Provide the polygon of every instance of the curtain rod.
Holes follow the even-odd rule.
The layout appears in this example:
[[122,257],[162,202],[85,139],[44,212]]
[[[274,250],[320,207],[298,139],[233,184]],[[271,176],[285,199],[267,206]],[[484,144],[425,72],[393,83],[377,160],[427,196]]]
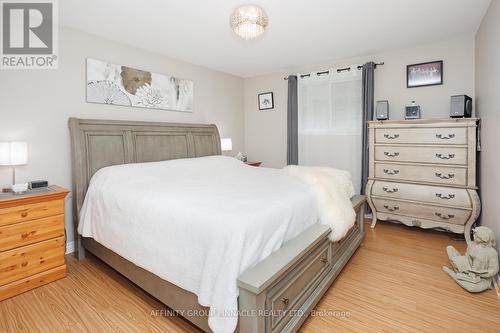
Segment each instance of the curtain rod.
[[[351,67],[347,67],[343,68],[339,68],[335,70],[337,71],[335,72],[340,73],[344,71],[350,71],[351,69]],[[328,74],[331,72],[328,70],[324,71],[320,71],[316,73],[319,76],[324,74]],[[308,77],[309,77],[312,75],[310,74],[303,74],[298,76],[301,78]],[[384,62],[379,62],[381,63],[375,63],[375,68],[378,66],[384,65]],[[360,70],[364,67],[362,66],[357,66],[357,69]],[[284,77],[284,80],[288,80],[288,77]]]

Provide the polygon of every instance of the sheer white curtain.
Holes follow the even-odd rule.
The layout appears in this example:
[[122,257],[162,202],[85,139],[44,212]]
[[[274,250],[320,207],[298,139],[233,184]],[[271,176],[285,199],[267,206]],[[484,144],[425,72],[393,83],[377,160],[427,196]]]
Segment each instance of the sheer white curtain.
[[327,166],[345,170],[351,173],[355,190],[359,193],[361,185],[362,122],[362,72],[357,70],[357,66],[352,66],[350,71],[346,71],[339,73],[335,70],[330,70],[328,74],[319,75],[312,73],[309,77],[299,78],[298,89],[298,147],[299,165],[320,166]]

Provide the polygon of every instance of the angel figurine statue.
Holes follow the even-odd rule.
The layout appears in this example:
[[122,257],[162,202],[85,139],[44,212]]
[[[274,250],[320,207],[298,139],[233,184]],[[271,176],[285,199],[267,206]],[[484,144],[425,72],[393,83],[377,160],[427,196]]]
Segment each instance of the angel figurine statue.
[[487,227],[480,226],[473,229],[473,242],[469,244],[465,255],[463,256],[452,246],[447,246],[447,253],[451,263],[452,269],[443,265],[443,271],[450,275],[459,285],[468,291],[474,293],[481,292],[487,289],[491,289],[496,275],[499,271],[499,261],[497,252],[495,248],[496,244],[495,237],[493,231]]

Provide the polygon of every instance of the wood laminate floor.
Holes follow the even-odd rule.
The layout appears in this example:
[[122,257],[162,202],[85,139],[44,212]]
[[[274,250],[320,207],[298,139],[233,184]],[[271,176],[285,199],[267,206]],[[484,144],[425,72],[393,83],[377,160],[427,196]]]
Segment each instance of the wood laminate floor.
[[[448,264],[444,246],[451,244],[463,252],[466,242],[450,240],[449,235],[431,231],[426,231],[380,222],[375,230],[367,229],[366,240],[315,309],[315,316],[310,316],[302,327],[301,332],[481,332],[500,332],[500,303],[493,290],[480,294],[472,295],[463,290],[441,271],[441,266]],[[4,301],[0,303],[0,332],[187,332],[195,330],[189,323],[178,317],[159,315],[157,310],[165,310],[164,306],[93,256],[79,263],[72,255],[67,257],[69,273],[66,278]]]

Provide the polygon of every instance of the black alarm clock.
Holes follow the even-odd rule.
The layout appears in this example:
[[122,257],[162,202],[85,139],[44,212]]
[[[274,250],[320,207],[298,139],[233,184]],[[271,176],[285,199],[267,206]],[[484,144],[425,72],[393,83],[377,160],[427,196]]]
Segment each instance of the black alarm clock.
[[406,106],[405,109],[405,119],[420,119],[421,117],[421,109],[419,105],[413,105],[409,106]]

